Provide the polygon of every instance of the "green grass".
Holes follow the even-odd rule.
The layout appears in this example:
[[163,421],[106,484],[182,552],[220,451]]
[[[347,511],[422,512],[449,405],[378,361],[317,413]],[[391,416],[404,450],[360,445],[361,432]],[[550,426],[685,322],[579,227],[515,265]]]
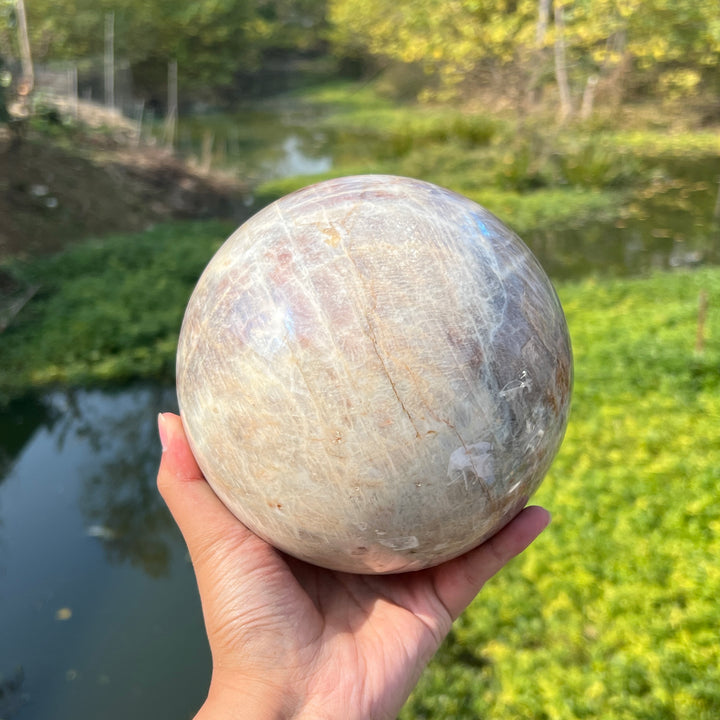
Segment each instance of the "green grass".
[[376,85],[336,82],[305,90],[292,100],[305,110],[313,129],[327,133],[333,140],[333,170],[320,175],[292,177],[268,181],[255,188],[259,204],[264,204],[300,187],[332,177],[369,173],[397,174],[424,179],[455,190],[482,203],[524,237],[589,224],[612,223],[630,215],[638,197],[646,197],[661,180],[688,173],[714,183],[720,140],[710,131],[678,132],[661,124],[651,128],[646,121],[619,131],[609,121],[602,124],[580,123],[559,129],[546,118],[533,117],[521,119],[500,116],[486,109],[393,102],[377,91]]
[[142,234],[114,236],[73,246],[61,254],[29,263],[9,262],[3,268],[28,285],[39,285],[38,293],[0,337],[0,402],[28,391],[58,384],[93,384],[139,377],[173,378],[177,335],[185,305],[200,273],[212,255],[233,229],[229,224],[216,222],[161,225]]
[[678,144],[687,141],[694,160],[717,155],[708,133],[669,135],[664,131],[590,132],[582,126],[559,129],[536,118],[518,122],[479,109],[392,102],[376,92],[373,85],[334,83],[305,91],[293,101],[305,109],[314,130],[321,130],[333,139],[333,169],[325,173],[269,180],[254,189],[260,206],[301,187],[333,177],[370,173],[383,173],[419,178],[450,188],[480,202],[511,225],[520,234],[577,226],[585,222],[609,222],[619,217],[635,193],[643,189],[654,175],[659,148],[669,157]]
[[709,131],[682,132],[662,131],[650,131],[646,129],[634,129],[636,130],[615,131],[607,134],[607,141],[615,146],[620,147],[646,155],[668,155],[685,158],[692,157],[716,156],[720,151],[720,139],[717,132]]
[[[695,273],[659,274],[647,279],[581,283],[559,287],[575,346],[576,382],[570,424],[564,444],[551,472],[533,501],[549,507],[554,522],[529,551],[491,581],[461,620],[425,674],[401,716],[405,720],[425,718],[568,720],[580,718],[711,720],[720,716],[720,602],[720,508],[716,500],[720,481],[720,317],[720,271],[713,269]],[[700,289],[708,291],[712,302],[704,353],[694,352]]]

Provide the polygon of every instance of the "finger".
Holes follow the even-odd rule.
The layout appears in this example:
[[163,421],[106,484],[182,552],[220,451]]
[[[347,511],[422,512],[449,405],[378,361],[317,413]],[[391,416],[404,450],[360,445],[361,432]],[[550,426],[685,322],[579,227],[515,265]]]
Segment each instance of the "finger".
[[495,535],[477,548],[462,556],[436,568],[435,586],[438,596],[445,606],[452,619],[456,619],[477,594],[485,583],[509,561],[526,549],[547,526],[550,521],[550,515],[544,508],[533,506],[526,508]]
[[158,415],[158,425],[163,451],[158,477],[158,488],[182,533],[193,560],[202,555],[206,548],[231,540],[237,542],[250,533],[221,502],[207,483],[193,455],[186,438],[180,417],[170,413]]

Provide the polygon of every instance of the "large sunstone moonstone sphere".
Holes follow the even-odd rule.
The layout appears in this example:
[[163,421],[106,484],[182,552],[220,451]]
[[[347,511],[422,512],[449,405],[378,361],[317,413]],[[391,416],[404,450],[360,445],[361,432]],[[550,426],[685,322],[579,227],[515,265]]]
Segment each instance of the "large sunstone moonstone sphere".
[[257,213],[227,240],[205,269],[189,302],[181,330],[177,359],[177,389],[183,423],[193,452],[211,487],[232,512],[253,531],[284,552],[323,567],[361,573],[388,573],[426,568],[464,553],[491,536],[518,513],[541,482],[561,442],[566,425],[572,385],[571,347],[564,315],[552,285],[529,249],[491,213],[464,197],[429,183],[401,177],[370,175],[329,180],[288,195]]

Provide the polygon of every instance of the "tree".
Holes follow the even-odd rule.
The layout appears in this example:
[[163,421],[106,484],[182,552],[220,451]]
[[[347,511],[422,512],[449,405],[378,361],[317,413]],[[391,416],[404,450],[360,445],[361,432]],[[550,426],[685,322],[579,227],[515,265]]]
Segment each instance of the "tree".
[[503,63],[513,59],[518,48],[530,45],[534,36],[534,0],[367,0],[361,4],[354,0],[329,0],[329,19],[332,29],[331,37],[339,48],[356,52],[363,51],[403,62],[421,64],[429,74],[438,76],[446,87],[452,88],[472,74],[482,60],[491,58]]
[[632,68],[637,79],[652,91],[681,93],[692,91],[701,81],[704,74],[720,65],[720,5],[714,0],[567,0],[555,0],[556,9],[561,2],[564,9],[562,26],[558,26],[556,13],[555,39],[562,34],[567,53],[567,67],[574,68],[568,82],[583,93],[584,115],[590,115],[595,88],[600,84],[611,82],[616,96],[622,95],[623,68]]
[[152,75],[164,76],[168,61],[175,59],[182,70],[181,81],[188,84],[216,86],[232,82],[235,73],[258,67],[265,52],[271,49],[291,47],[307,48],[321,41],[325,12],[325,0],[195,0],[191,3],[179,3],[169,0],[155,0],[149,3],[144,0],[34,0],[28,7],[31,44],[36,55],[43,60],[99,58],[103,51],[105,16],[114,13],[115,54],[130,63],[137,79]]
[[23,97],[27,97],[32,91],[34,83],[34,71],[30,47],[26,14],[24,0],[15,0],[15,6],[18,34],[18,43],[22,65],[22,75],[21,82],[23,86],[22,93]]
[[568,78],[566,48],[565,35],[564,6],[559,0],[555,0],[554,7],[554,18],[556,30],[554,44],[555,72],[560,102],[559,118],[561,122],[565,121],[572,115],[572,103]]
[[[369,55],[418,64],[451,88],[473,75],[482,63],[513,63],[518,74],[526,74],[532,95],[536,94],[545,71],[554,70],[562,116],[567,116],[581,95],[583,115],[591,114],[597,87],[612,85],[616,97],[622,94],[623,69],[631,68],[650,90],[664,92],[689,92],[720,65],[720,2],[712,0],[468,0],[329,0],[329,19],[332,29],[331,36],[340,52]],[[554,48],[552,59],[544,50]]]

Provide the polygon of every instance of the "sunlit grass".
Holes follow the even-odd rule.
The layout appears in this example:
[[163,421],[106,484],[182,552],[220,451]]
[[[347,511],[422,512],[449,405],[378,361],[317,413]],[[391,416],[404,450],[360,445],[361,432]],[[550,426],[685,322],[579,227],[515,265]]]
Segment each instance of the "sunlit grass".
[[0,344],[0,400],[60,384],[71,385],[117,382],[136,377],[173,378],[177,337],[185,305],[204,266],[233,228],[229,224],[216,222],[160,225],[144,233],[112,236],[72,246],[58,255],[29,262],[10,262],[3,267],[26,285],[39,287],[38,292],[3,334]]
[[592,718],[711,720],[720,716],[720,645],[716,642],[720,616],[720,508],[717,503],[720,468],[720,316],[716,312],[706,328],[703,354],[695,352],[699,292],[704,289],[714,298],[720,297],[720,271],[708,270],[695,273],[659,274],[648,279],[560,285],[575,350],[576,384],[570,424],[562,450],[535,500],[553,511],[553,523],[533,547],[486,587],[427,671],[401,718],[569,719]]
[[720,135],[716,132],[706,131],[684,132],[637,130],[615,131],[607,135],[609,141],[619,147],[641,152],[646,155],[669,155],[681,157],[690,157],[694,155],[720,155]]

